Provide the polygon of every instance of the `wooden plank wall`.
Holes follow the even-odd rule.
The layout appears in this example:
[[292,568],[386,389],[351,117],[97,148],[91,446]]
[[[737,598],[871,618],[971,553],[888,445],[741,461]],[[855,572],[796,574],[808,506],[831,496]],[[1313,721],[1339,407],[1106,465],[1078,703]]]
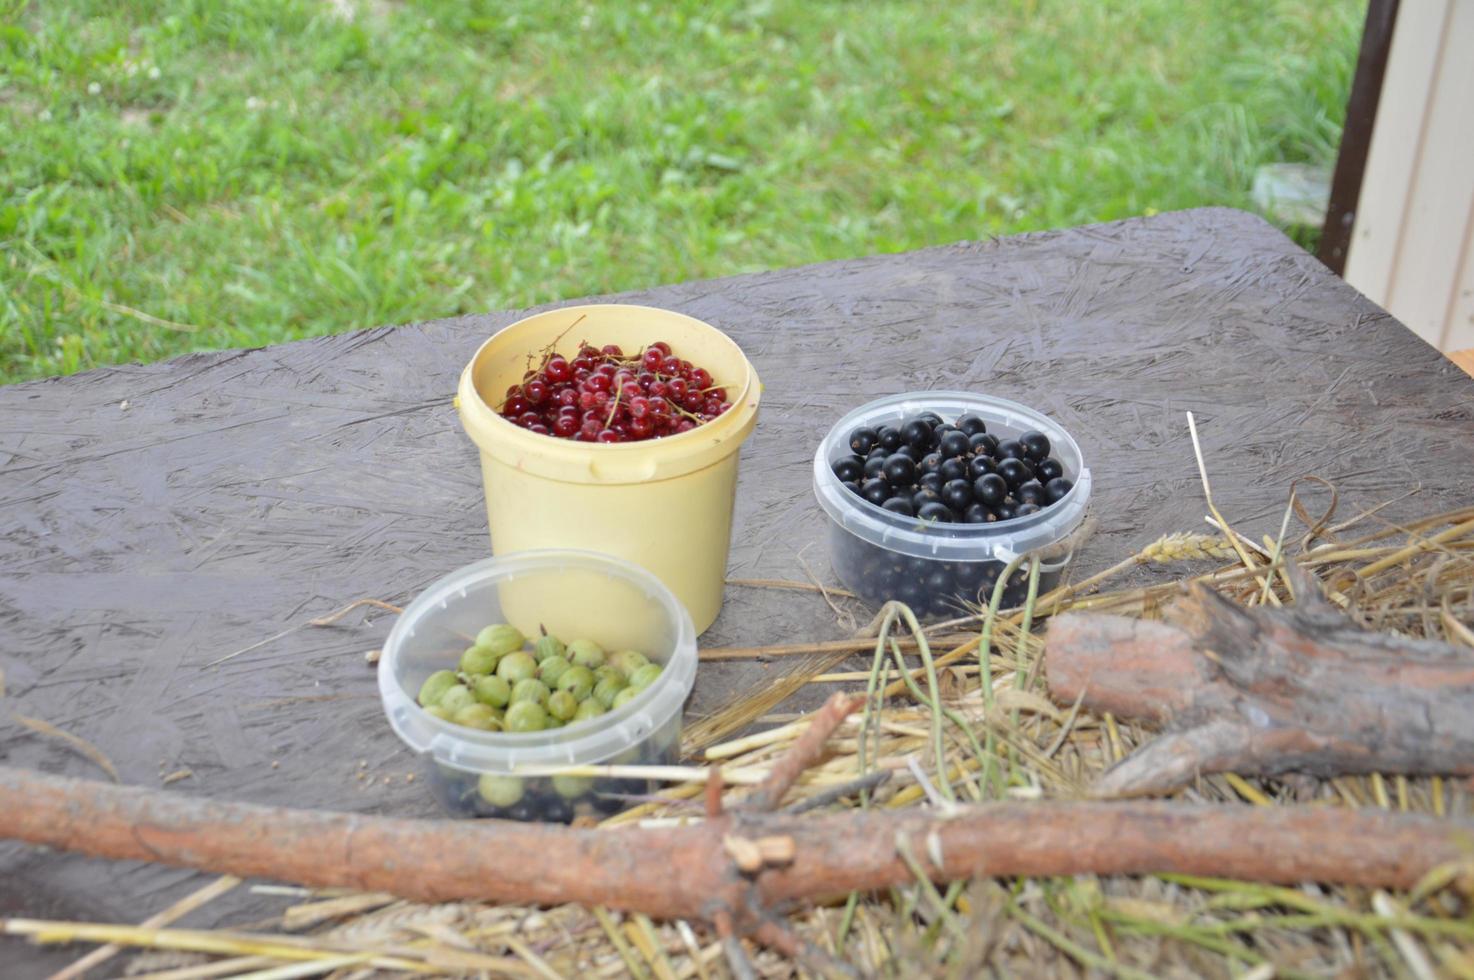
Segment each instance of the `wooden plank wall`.
[[1474,347],[1474,0],[1418,0],[1400,5],[1346,265],[1345,278],[1443,352]]

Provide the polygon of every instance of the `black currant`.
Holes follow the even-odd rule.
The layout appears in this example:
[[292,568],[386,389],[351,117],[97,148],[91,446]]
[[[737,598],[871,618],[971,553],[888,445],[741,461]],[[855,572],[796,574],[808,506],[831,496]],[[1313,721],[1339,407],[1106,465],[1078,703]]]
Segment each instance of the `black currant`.
[[953,592],[953,579],[951,573],[941,568],[936,568],[927,574],[923,584],[925,590],[934,598]]
[[926,421],[919,418],[914,418],[906,422],[902,430],[902,437],[905,444],[920,449],[929,449],[933,442],[933,435],[932,426]]
[[940,493],[924,488],[915,490],[911,495],[911,501],[919,516],[923,507],[929,503],[940,503],[942,500]]
[[1036,475],[1041,482],[1047,483],[1051,480],[1064,476],[1064,469],[1059,460],[1051,457],[1038,462],[1035,468]]
[[1016,509],[1016,516],[1021,517],[1040,512],[1041,508],[1038,504],[1026,502],[1018,505]]
[[959,417],[955,424],[959,429],[969,436],[986,433],[986,424],[979,416],[968,414]]
[[907,455],[897,452],[886,459],[883,465],[883,474],[892,486],[905,486],[911,484],[916,480],[917,470],[915,462]]
[[1033,470],[1026,461],[1016,458],[1005,458],[998,463],[997,474],[1003,478],[1011,488],[1016,488],[1033,478]]
[[971,444],[967,435],[959,430],[954,430],[943,435],[938,443],[938,449],[942,457],[947,458],[960,457],[971,452]]
[[891,451],[878,444],[866,455],[866,460],[873,458],[879,458],[883,459],[891,453]]
[[865,481],[859,488],[860,495],[872,504],[883,505],[892,495],[891,485],[884,478],[874,478]]
[[887,426],[878,430],[877,436],[879,445],[888,451],[892,453],[898,450],[904,441],[898,428]]
[[924,474],[937,472],[940,468],[944,459],[941,454],[934,452],[923,457],[918,466],[920,472]]
[[977,478],[973,485],[974,494],[977,501],[995,510],[1007,497],[1009,487],[1003,476],[995,473],[989,473]]
[[1015,439],[1010,439],[999,443],[994,454],[1000,461],[1010,458],[1025,459],[1027,455],[1027,450],[1021,442]]
[[944,460],[938,471],[944,481],[969,478],[968,460],[957,458],[952,458]]
[[1044,486],[1044,499],[1047,504],[1051,505],[1060,501],[1073,489],[1073,482],[1063,477],[1057,477],[1048,481]]
[[893,496],[883,502],[882,507],[888,511],[910,517],[915,515],[915,510],[909,498],[902,496]]
[[980,524],[988,522],[991,512],[987,507],[979,503],[972,503],[963,511],[962,522],[969,524]]
[[860,484],[854,481],[841,481],[842,487],[849,492],[858,495],[861,493]]
[[926,473],[917,478],[917,487],[929,489],[940,494],[945,481],[940,473]]
[[927,411],[919,414],[917,418],[926,422],[934,428],[944,424],[944,420],[935,412],[931,411]]
[[969,436],[969,440],[975,452],[981,455],[992,456],[996,454],[999,445],[999,441],[996,436],[986,433],[980,433]]
[[1032,430],[1022,434],[1018,441],[1023,445],[1030,460],[1036,462],[1046,459],[1049,455],[1051,448],[1050,440],[1044,433]]
[[943,487],[941,493],[941,500],[953,511],[960,514],[965,512],[974,502],[972,485],[964,479],[956,479],[946,483]]
[[849,445],[853,452],[863,456],[867,454],[874,448],[878,441],[878,435],[874,429],[862,426],[856,429],[850,434]]
[[907,444],[903,444],[897,453],[904,455],[911,459],[915,463],[919,463],[927,454],[927,449],[915,447]]
[[1017,516],[1017,505],[1011,502],[1005,502],[998,505],[995,509],[999,519],[1004,521],[1012,519]]
[[873,456],[866,459],[863,469],[863,475],[867,478],[872,478],[882,475],[884,465],[888,456]]
[[921,506],[917,511],[917,517],[924,520],[942,523],[951,523],[956,521],[952,511],[944,504],[939,501],[930,501]]
[[971,458],[968,462],[968,478],[975,480],[982,476],[996,471],[996,465],[990,457],[980,454]]
[[1045,488],[1037,479],[1031,479],[1018,486],[1013,493],[1019,503],[1026,504],[1042,505],[1045,500]]
[[833,472],[842,481],[857,481],[862,477],[864,470],[864,461],[859,455],[848,455],[836,460],[832,465]]

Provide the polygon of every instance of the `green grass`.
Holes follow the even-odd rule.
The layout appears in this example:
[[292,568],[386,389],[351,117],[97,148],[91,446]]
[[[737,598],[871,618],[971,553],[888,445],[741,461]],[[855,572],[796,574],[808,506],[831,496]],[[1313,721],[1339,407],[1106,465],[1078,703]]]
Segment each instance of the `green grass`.
[[1362,3],[1288,0],[1034,0],[780,0],[587,3],[353,0],[0,0],[0,381],[406,321],[1207,204],[1246,206],[1254,167],[1266,161],[1333,161],[1360,28]]

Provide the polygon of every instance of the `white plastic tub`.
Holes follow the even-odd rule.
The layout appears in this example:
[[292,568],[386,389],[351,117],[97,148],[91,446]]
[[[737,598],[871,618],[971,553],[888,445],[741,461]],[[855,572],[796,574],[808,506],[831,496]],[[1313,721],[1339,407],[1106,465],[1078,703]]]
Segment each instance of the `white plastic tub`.
[[[577,765],[674,763],[678,757],[683,705],[693,686],[697,663],[695,631],[687,610],[654,575],[632,564],[594,553],[562,550],[525,552],[468,565],[433,583],[405,609],[386,642],[379,665],[379,688],[386,715],[398,737],[427,760],[432,791],[452,815],[567,821],[580,813],[614,812],[626,805],[617,795],[649,792],[647,783],[626,780],[553,778],[559,769]],[[434,670],[454,669],[461,654],[482,626],[506,622],[532,637],[541,629],[562,639],[588,638],[609,650],[636,649],[664,667],[658,679],[628,703],[601,716],[561,728],[528,733],[487,732],[456,725],[425,712],[415,701],[421,684]],[[487,799],[481,789],[483,776],[512,778],[499,782],[501,802]],[[520,794],[505,794],[508,785],[522,789]]]
[[[1065,429],[1046,416],[1020,404],[999,398],[951,390],[892,395],[867,403],[837,421],[820,444],[814,459],[814,489],[819,502],[830,519],[830,557],[837,575],[852,592],[877,605],[891,598],[903,601],[921,616],[955,615],[967,603],[987,602],[1001,571],[1015,556],[1058,543],[1072,533],[1083,521],[1091,491],[1091,476],[1077,444]],[[988,524],[932,524],[881,509],[844,488],[830,466],[849,452],[848,437],[855,428],[889,426],[929,410],[950,422],[963,413],[981,416],[989,432],[1004,440],[1034,429],[1046,434],[1073,487],[1063,500],[1034,514]],[[1071,556],[1067,554],[1041,563],[1041,592],[1055,584]],[[1004,605],[1022,603],[1025,576],[1019,573],[1005,586]]]

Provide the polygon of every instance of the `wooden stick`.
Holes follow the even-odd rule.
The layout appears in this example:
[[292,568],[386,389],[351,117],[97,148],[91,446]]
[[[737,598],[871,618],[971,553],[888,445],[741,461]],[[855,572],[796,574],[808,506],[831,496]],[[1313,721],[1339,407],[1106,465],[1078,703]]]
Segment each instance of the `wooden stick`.
[[[553,905],[573,902],[638,911],[660,918],[711,918],[711,909],[766,908],[817,896],[889,887],[915,879],[894,844],[899,838],[937,882],[973,877],[1176,872],[1290,884],[1310,881],[1408,889],[1433,868],[1464,858],[1474,823],[1377,810],[1351,811],[1305,807],[1203,806],[1153,802],[1012,802],[960,807],[944,815],[920,808],[795,816],[741,813],[691,826],[599,831],[510,822],[405,820],[212,801],[0,767],[0,837],[119,860],[144,860],[323,887],[384,891],[417,901],[475,900]],[[745,879],[725,855],[722,839],[738,827],[745,838],[792,837],[793,860]]]
[[807,729],[772,768],[763,783],[745,799],[744,808],[753,812],[769,812],[776,809],[782,798],[806,769],[818,762],[828,739],[850,714],[863,704],[863,698],[837,692],[832,694],[823,707],[814,713]]
[[1164,792],[1206,773],[1271,774],[1295,770],[1329,777],[1347,773],[1474,774],[1474,658],[1467,650],[1438,642],[1362,631],[1324,599],[1315,580],[1292,563],[1286,568],[1299,602],[1289,608],[1242,608],[1200,585],[1168,612],[1177,625],[1102,615],[1069,613],[1052,620],[1046,639],[1047,675],[1052,694],[1061,701],[1080,700],[1090,710],[1169,726],[1167,732],[1106,772],[1092,791],[1109,796]]

